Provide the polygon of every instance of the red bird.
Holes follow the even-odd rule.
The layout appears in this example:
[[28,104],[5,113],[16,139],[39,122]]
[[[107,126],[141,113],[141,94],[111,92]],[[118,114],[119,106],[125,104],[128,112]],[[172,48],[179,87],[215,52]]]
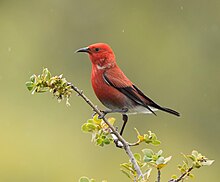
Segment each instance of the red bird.
[[152,113],[155,115],[155,110],[161,110],[180,117],[179,113],[171,109],[164,107],[162,107],[153,101],[148,97],[137,87],[129,80],[118,66],[116,62],[115,55],[110,46],[104,43],[96,43],[84,48],[79,49],[75,52],[84,52],[89,54],[90,59],[92,63],[92,69],[91,80],[93,89],[95,93],[98,98],[102,103],[109,110],[103,111],[103,116],[108,113],[118,112],[122,113],[124,122],[120,133],[122,134],[123,130],[128,119],[127,114],[146,113]]

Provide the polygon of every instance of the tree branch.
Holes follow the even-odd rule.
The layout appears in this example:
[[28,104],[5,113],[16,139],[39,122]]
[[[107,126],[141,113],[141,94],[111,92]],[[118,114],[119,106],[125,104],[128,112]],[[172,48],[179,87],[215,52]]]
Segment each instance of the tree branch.
[[172,179],[168,181],[170,182],[178,182],[182,180],[183,178],[184,180],[184,177],[190,173],[193,169],[193,166],[191,167],[184,173],[178,178],[176,179]]
[[[112,132],[118,139],[123,145],[123,147],[126,153],[129,157],[132,164],[133,164],[136,171],[138,175],[138,178],[140,178],[144,179],[144,176],[139,166],[136,161],[128,143],[116,130],[108,121],[105,117],[102,117],[103,121],[107,124],[112,131]],[[68,84],[78,95],[79,96],[92,108],[94,112],[96,112],[100,117],[102,114],[102,112],[84,95],[82,90],[80,90],[71,83],[68,83]]]
[[157,182],[160,182],[161,176],[161,172],[159,168],[158,171]]

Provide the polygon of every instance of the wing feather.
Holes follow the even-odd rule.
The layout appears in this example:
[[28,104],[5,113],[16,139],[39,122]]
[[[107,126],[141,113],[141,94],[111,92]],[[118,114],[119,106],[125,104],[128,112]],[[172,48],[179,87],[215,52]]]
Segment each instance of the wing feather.
[[112,69],[108,70],[103,73],[103,78],[107,84],[113,87],[125,95],[130,99],[136,103],[136,104],[141,105],[145,107],[151,112],[155,115],[156,115],[155,112],[149,107],[153,107],[155,108],[169,113],[177,116],[181,116],[180,115],[177,111],[164,107],[162,107],[156,103],[151,99],[144,94],[139,88],[134,85],[133,84],[124,74],[120,69],[116,67],[116,69]]
[[103,78],[107,84],[113,87],[125,95],[130,99],[139,105],[141,105],[145,107],[151,112],[156,115],[154,111],[148,106],[151,106],[147,103],[150,103],[146,98],[139,94],[137,89],[136,88],[132,83],[123,73],[124,72],[117,72],[115,75],[115,71],[113,76],[111,73],[112,72],[104,72],[103,77]]

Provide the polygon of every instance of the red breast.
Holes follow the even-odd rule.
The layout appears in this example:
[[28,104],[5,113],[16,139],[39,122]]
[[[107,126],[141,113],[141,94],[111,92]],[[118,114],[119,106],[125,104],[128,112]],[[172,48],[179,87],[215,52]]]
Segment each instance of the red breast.
[[94,64],[92,65],[92,69],[91,80],[93,89],[97,97],[102,103],[104,105],[108,108],[113,109],[119,109],[124,107],[127,99],[125,95],[120,92],[116,89],[109,85],[107,83],[104,79],[103,75],[105,71],[108,71],[105,69],[103,69]]

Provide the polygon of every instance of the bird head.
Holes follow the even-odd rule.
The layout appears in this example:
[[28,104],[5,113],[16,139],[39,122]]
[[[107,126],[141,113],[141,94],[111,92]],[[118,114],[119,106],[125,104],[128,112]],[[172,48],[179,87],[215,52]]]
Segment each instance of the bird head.
[[91,61],[93,65],[95,65],[97,68],[102,69],[109,68],[115,65],[116,64],[115,57],[114,53],[110,47],[110,46],[104,43],[96,43],[87,47],[78,49],[76,52],[81,52],[88,53]]

